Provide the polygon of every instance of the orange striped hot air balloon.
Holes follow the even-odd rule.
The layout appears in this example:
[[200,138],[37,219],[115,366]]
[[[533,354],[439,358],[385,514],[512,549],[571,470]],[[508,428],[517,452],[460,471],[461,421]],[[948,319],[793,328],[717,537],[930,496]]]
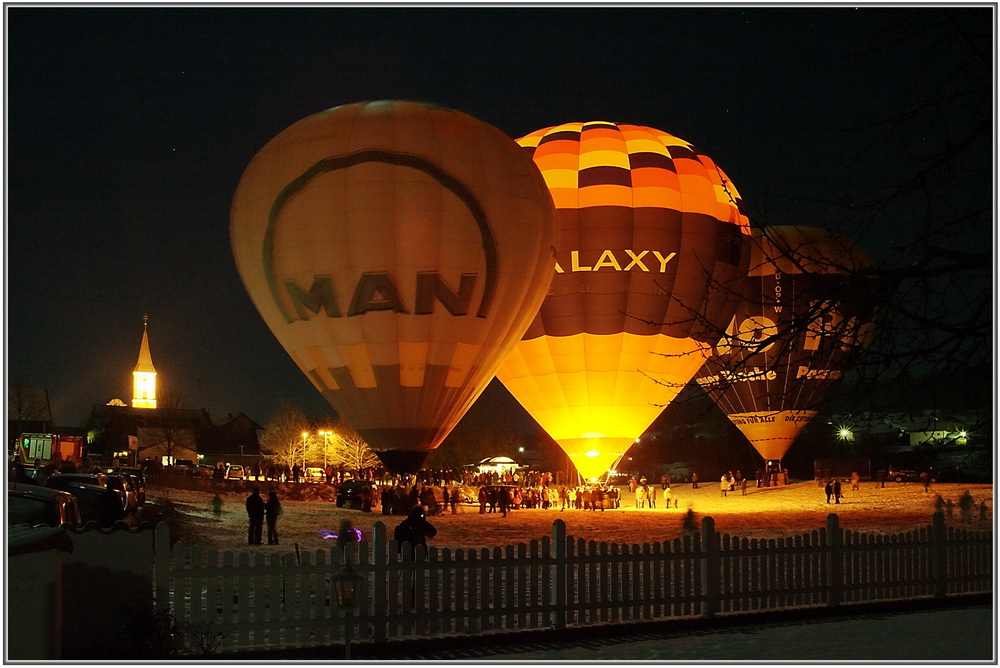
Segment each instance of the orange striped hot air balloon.
[[553,211],[549,194],[535,166],[515,142],[496,128],[457,111],[415,102],[379,101],[340,106],[309,117],[290,126],[265,145],[246,168],[234,197],[231,215],[231,244],[239,273],[257,309],[287,352],[327,400],[367,442],[392,472],[415,472],[479,396],[537,311],[552,276]]
[[556,209],[557,263],[552,284],[537,316],[498,373],[498,378],[569,456],[582,476],[592,480],[609,470],[696,372],[736,309],[732,283],[741,279],[747,270],[749,226],[736,189],[714,162],[686,141],[649,127],[602,122],[567,123],[534,132],[517,141],[526,148],[542,173]]
[[727,333],[696,379],[767,462],[780,461],[804,426],[815,416],[824,395],[840,380],[860,349],[869,342],[874,326],[873,283],[857,273],[872,264],[868,257],[858,246],[826,230],[794,226],[768,227],[764,233],[754,229],[749,276],[742,299]]

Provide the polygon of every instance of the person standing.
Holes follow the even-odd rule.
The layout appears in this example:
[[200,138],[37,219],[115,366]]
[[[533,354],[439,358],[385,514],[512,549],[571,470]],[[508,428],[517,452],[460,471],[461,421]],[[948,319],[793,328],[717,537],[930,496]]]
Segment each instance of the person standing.
[[452,515],[457,514],[457,505],[460,499],[460,487],[453,487],[451,490],[451,494],[449,498],[449,503],[451,510]]
[[743,477],[740,481],[741,496],[742,495],[746,496],[747,492],[746,490],[747,488],[747,479]]
[[302,470],[299,464],[297,462],[292,468],[292,480],[294,483],[298,483]]
[[834,479],[833,484],[833,494],[836,504],[839,504],[841,499],[842,495],[841,483],[839,479]]
[[486,507],[488,499],[488,494],[485,486],[480,486],[478,494],[478,499],[480,507],[479,514],[486,514]]
[[402,553],[404,543],[409,545],[411,558],[416,558],[416,549],[419,544],[426,548],[428,538],[433,538],[437,532],[436,528],[427,521],[424,509],[420,506],[414,506],[405,520],[394,528],[393,538],[397,543],[397,550]]
[[729,481],[727,476],[725,473],[721,476],[720,483],[720,489],[722,497],[727,497],[727,492],[729,488]]
[[855,471],[851,473],[852,491],[856,491],[860,489],[860,477],[859,472]]
[[246,509],[249,523],[248,532],[248,544],[253,545],[258,545],[262,544],[263,525],[265,516],[265,504],[263,499],[261,498],[259,488],[253,487],[251,495],[246,498]]
[[499,512],[501,512],[503,517],[507,517],[507,512],[512,503],[512,499],[510,493],[510,488],[506,485],[499,488],[497,504],[498,502]]
[[829,504],[833,495],[833,482],[828,480],[826,484],[824,489],[826,496],[826,502]]
[[958,504],[960,511],[961,520],[963,524],[968,524],[972,522],[972,513],[975,506],[975,502],[970,492],[966,490],[959,500]]
[[649,486],[647,494],[650,508],[656,508],[656,501],[657,491],[654,484]]
[[668,510],[671,506],[671,489],[668,485],[663,491],[663,494],[665,502],[665,506]]
[[281,506],[276,493],[272,489],[269,493],[268,499],[264,505],[264,509],[267,527],[267,543],[270,545],[278,545],[278,536],[276,528],[278,517],[281,513]]
[[698,489],[698,476],[696,472],[692,472],[691,475],[692,489]]

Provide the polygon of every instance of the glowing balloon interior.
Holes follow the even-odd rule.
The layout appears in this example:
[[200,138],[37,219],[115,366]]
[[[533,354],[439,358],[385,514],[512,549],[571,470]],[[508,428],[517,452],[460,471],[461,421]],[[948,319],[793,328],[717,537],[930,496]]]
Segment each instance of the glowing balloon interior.
[[803,427],[816,415],[816,408],[831,387],[843,376],[859,349],[869,342],[874,325],[871,293],[873,282],[854,272],[872,265],[868,257],[858,247],[844,239],[820,229],[797,227],[770,227],[764,233],[754,230],[750,270],[744,297],[723,339],[696,379],[766,460],[781,460]]
[[340,106],[305,118],[278,134],[252,159],[237,188],[231,211],[231,243],[239,273],[258,311],[291,357],[328,401],[373,448],[390,470],[414,473],[477,398],[536,313],[552,276],[553,212],[550,197],[535,166],[514,141],[495,128],[458,111],[413,102],[381,101]]
[[557,262],[551,288],[531,326],[503,365],[497,377],[565,451],[585,478],[600,477],[619,459],[695,373],[734,312],[733,290],[719,289],[743,278],[747,267],[749,228],[737,191],[713,161],[685,141],[649,127],[601,122],[565,124],[540,130],[517,140],[527,149],[543,175],[556,208]]

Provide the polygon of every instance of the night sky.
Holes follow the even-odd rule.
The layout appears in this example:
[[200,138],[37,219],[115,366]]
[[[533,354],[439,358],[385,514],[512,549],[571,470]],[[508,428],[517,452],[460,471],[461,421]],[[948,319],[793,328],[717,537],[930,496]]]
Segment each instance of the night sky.
[[[838,227],[837,215],[816,203],[834,196],[845,177],[876,183],[895,167],[890,159],[874,169],[852,162],[865,140],[864,133],[847,132],[887,115],[898,100],[932,76],[935,65],[910,53],[864,52],[868,46],[891,39],[900,21],[935,8],[579,7],[356,8],[38,7],[6,6],[6,368],[9,379],[48,389],[56,425],[81,425],[94,405],[118,397],[128,402],[145,313],[159,382],[178,391],[186,408],[207,408],[216,422],[240,410],[264,425],[282,400],[299,405],[312,417],[331,410],[273,337],[243,290],[229,247],[229,206],[246,163],[268,140],[298,119],[338,105],[373,99],[410,99],[450,106],[494,125],[515,138],[543,127],[574,121],[603,120],[652,126],[687,140],[712,157],[732,177],[752,217],[770,223]],[[902,227],[870,230],[861,242],[872,256],[906,230]]]

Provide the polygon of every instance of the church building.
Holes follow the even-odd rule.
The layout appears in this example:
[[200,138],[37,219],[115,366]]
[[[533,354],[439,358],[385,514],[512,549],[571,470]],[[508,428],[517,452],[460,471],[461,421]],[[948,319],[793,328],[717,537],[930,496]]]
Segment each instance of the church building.
[[220,426],[214,425],[206,409],[188,409],[180,407],[180,394],[158,388],[157,373],[153,363],[148,333],[148,316],[144,316],[144,325],[137,362],[133,371],[133,394],[130,405],[116,398],[102,405],[94,405],[88,427],[88,443],[90,453],[100,453],[106,461],[130,465],[149,461],[167,465],[183,460],[214,465],[219,461],[238,463],[254,461],[260,457],[259,436],[262,427],[242,413],[230,418]]

